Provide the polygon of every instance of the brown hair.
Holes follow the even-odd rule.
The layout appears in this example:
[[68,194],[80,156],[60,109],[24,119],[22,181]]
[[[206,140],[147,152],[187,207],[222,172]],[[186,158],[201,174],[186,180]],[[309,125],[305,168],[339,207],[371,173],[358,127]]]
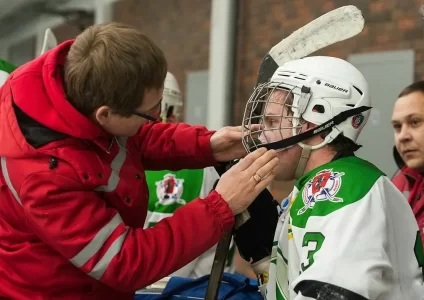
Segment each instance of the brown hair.
[[415,92],[419,92],[424,93],[424,81],[418,81],[416,82],[415,82],[403,89],[399,95],[398,98],[409,95],[410,94]]
[[153,88],[162,88],[167,71],[167,63],[163,52],[155,43],[138,30],[123,24],[115,23],[106,23],[89,27],[78,36],[71,47],[66,60],[64,71],[65,90],[67,98],[75,108],[85,115],[89,115],[100,106],[107,105],[120,115],[129,116],[136,108],[140,106],[147,90]]

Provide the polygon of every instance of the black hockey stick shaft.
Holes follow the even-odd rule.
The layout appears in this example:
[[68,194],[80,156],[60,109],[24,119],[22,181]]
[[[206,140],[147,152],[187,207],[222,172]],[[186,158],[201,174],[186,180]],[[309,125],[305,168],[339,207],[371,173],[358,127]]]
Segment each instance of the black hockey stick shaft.
[[232,231],[228,231],[223,233],[218,243],[209,280],[206,293],[205,299],[210,300],[217,300],[224,270],[227,256],[229,251],[230,246],[232,237]]

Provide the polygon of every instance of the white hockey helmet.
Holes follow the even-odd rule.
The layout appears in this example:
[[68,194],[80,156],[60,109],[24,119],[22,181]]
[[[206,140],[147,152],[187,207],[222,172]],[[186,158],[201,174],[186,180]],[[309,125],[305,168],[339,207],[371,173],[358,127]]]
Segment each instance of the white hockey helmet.
[[169,122],[178,122],[180,117],[183,104],[183,102],[181,94],[178,83],[175,77],[172,73],[168,72],[165,79],[162,103],[161,117],[162,121]]
[[[292,129],[293,136],[279,141],[261,142],[249,135],[244,135],[243,143],[247,151],[251,151],[259,147],[281,150],[297,144],[304,149],[302,155],[304,161],[299,163],[296,179],[302,174],[311,150],[318,149],[333,141],[340,133],[355,143],[369,116],[370,102],[368,86],[364,77],[355,67],[346,61],[338,58],[322,56],[315,56],[291,61],[286,63],[275,71],[270,81],[257,86],[247,103],[243,119],[243,130],[250,130],[251,124],[261,124],[261,133],[267,130],[275,130]],[[278,102],[290,111],[289,115],[282,114],[276,117],[291,119],[291,128],[281,127],[269,129],[265,128],[264,112],[269,103],[276,103],[271,96],[280,89],[287,92],[286,100]],[[324,131],[331,131],[319,145],[313,146],[305,145],[302,141]],[[316,128],[302,133],[300,131],[302,125],[305,121],[318,125]]]

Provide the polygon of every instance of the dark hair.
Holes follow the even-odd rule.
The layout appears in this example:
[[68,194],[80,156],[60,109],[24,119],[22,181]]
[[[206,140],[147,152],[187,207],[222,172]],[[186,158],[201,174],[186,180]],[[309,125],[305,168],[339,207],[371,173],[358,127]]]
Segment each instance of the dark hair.
[[[362,146],[356,143],[350,139],[346,137],[341,133],[330,143],[328,145],[330,149],[338,153],[341,152],[354,152],[360,149]],[[328,133],[324,136],[321,135],[324,139],[326,135],[330,133],[330,131],[328,131]]]
[[410,94],[415,92],[419,92],[424,93],[424,81],[422,80],[413,83],[402,90],[398,97],[398,98],[409,95]]

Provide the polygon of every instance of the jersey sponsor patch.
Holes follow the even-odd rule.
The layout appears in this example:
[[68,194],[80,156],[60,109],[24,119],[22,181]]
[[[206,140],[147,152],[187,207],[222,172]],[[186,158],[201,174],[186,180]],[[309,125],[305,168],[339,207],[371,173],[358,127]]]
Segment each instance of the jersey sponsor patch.
[[336,195],[340,189],[342,182],[342,176],[346,173],[342,172],[335,172],[331,169],[325,169],[317,173],[314,178],[308,181],[305,186],[302,193],[302,199],[305,206],[298,210],[297,215],[300,215],[306,212],[308,208],[313,208],[317,201],[343,202],[343,199],[339,197],[336,197]]
[[154,184],[156,184],[156,191],[157,197],[159,201],[154,206],[158,206],[159,204],[167,206],[176,203],[183,205],[186,204],[186,200],[181,199],[183,192],[183,187],[184,179],[179,179],[173,174],[169,173],[164,176],[163,180],[158,181]]

